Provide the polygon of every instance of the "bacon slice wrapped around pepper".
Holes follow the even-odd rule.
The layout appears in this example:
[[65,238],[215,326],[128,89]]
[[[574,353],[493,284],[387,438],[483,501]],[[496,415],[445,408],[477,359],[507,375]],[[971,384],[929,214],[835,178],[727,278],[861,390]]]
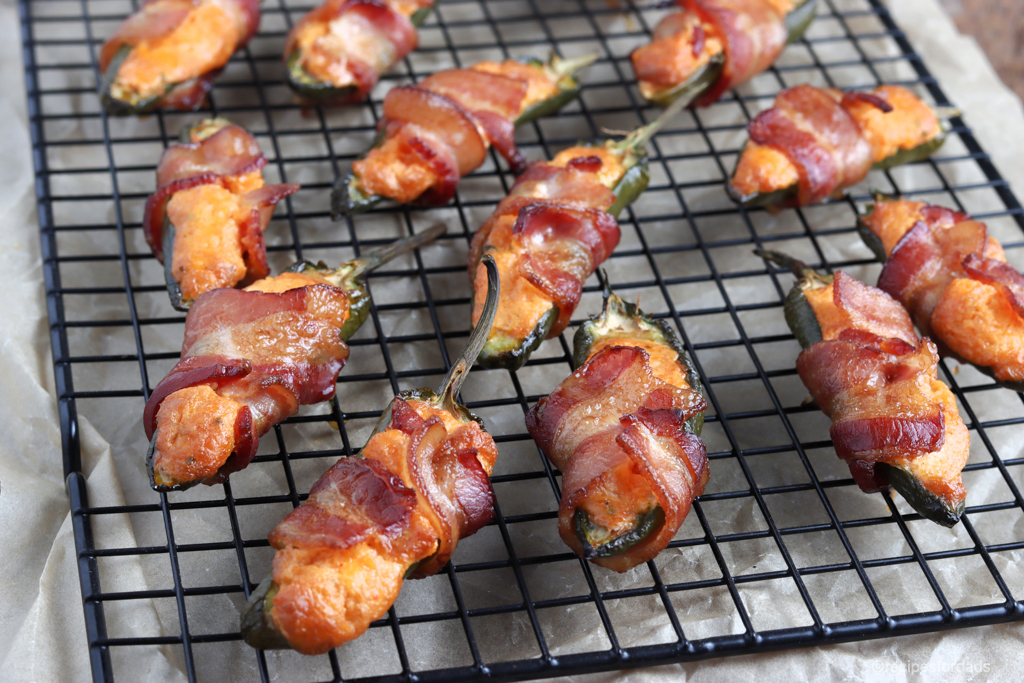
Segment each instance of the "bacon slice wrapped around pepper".
[[333,270],[302,261],[289,272],[261,280],[243,290],[217,289],[202,295],[188,312],[181,359],[153,391],[145,407],[143,422],[150,445],[147,462],[153,488],[161,491],[186,489],[200,482],[211,485],[225,481],[228,475],[246,467],[257,452],[260,437],[278,423],[295,414],[299,406],[330,400],[349,352],[345,342],[361,325],[369,312],[369,295],[361,279],[367,272],[395,256],[428,242],[445,231],[440,223],[423,232]]
[[795,363],[800,377],[823,412],[833,421],[830,432],[837,455],[848,463],[853,478],[865,493],[894,488],[924,517],[945,526],[955,526],[963,512],[966,493],[960,476],[969,456],[969,434],[960,417],[952,391],[937,378],[938,351],[932,341],[916,336],[909,316],[900,303],[881,290],[869,286],[840,271],[833,276],[821,276],[803,264],[777,252],[757,252],[772,262],[790,269],[800,277],[785,301],[786,321],[804,349]]
[[920,202],[876,196],[876,203],[859,222],[860,234],[885,264],[877,285],[904,305],[923,334],[934,337],[940,344],[940,350],[976,365],[1002,383],[1016,390],[1024,390],[1024,276],[1007,263],[1001,245],[987,233],[986,225],[960,212]]
[[841,192],[864,179],[872,168],[883,169],[924,159],[940,147],[946,136],[936,113],[911,92],[900,86],[882,85],[870,93],[844,93],[837,90],[801,85],[780,92],[772,107],[758,114],[748,125],[749,141],[742,151],[727,189],[733,199],[745,206],[766,206],[773,210],[818,203]]
[[334,216],[361,214],[386,197],[404,205],[439,206],[453,198],[460,179],[484,163],[488,147],[493,145],[517,174],[523,171],[526,162],[514,143],[515,126],[557,111],[579,93],[579,84],[571,74],[597,59],[595,54],[564,61],[553,54],[548,62],[532,61],[481,62],[467,69],[451,69],[435,73],[415,86],[399,86],[389,91],[384,100],[378,138],[364,157],[353,164],[352,172],[338,181],[331,196]]
[[[399,394],[393,401],[358,457],[343,457],[315,483],[305,503],[291,512],[268,536],[276,552],[272,572],[251,595],[240,624],[247,643],[260,649],[293,648],[304,654],[321,654],[361,635],[373,621],[384,616],[397,597],[404,578],[433,576],[447,563],[460,540],[476,532],[494,517],[494,495],[489,480],[497,455],[496,445],[479,420],[454,398],[483,343],[486,325],[474,335],[436,394],[427,389]],[[491,317],[497,302],[498,279],[491,262],[491,296],[488,308]]]
[[380,76],[416,48],[418,43],[417,29],[433,9],[434,0],[329,0],[301,18],[288,33],[284,51],[289,84],[303,102],[344,104],[364,100],[377,82]]
[[527,429],[550,461],[562,471],[562,496],[558,516],[559,535],[577,555],[619,573],[655,557],[671,540],[709,479],[706,449],[699,437],[706,407],[700,380],[674,332],[665,322],[654,320],[606,289],[604,311],[580,327],[574,339],[574,364],[577,370],[527,413]]
[[203,104],[215,78],[235,52],[246,45],[257,31],[260,19],[259,0],[146,0],[137,12],[126,19],[103,45],[99,57],[99,68],[103,78],[100,89],[101,104],[110,115],[142,114],[160,108],[195,110]]
[[469,272],[475,283],[474,322],[482,307],[485,278],[479,262],[484,253],[495,257],[502,280],[502,300],[488,340],[478,361],[485,367],[518,370],[545,338],[556,337],[565,329],[581,297],[583,283],[613,251],[621,235],[616,216],[646,189],[649,179],[645,143],[686,104],[678,100],[655,121],[616,141],[574,146],[557,154],[550,162],[536,162],[530,165],[474,236],[469,253]]
[[651,43],[634,50],[631,58],[642,96],[656,104],[667,105],[679,97],[700,106],[707,106],[718,100],[724,92],[745,83],[771,66],[787,44],[800,39],[814,17],[818,0],[676,0],[681,10],[665,16],[654,29]]
[[185,310],[203,293],[222,287],[244,286],[270,275],[263,233],[278,202],[300,189],[297,184],[265,185],[261,170],[267,161],[255,138],[243,128],[223,118],[205,120],[182,131],[181,142],[166,149],[157,167],[157,189],[147,200],[143,221],[144,235],[154,254],[165,265],[165,277],[172,305],[179,310]]

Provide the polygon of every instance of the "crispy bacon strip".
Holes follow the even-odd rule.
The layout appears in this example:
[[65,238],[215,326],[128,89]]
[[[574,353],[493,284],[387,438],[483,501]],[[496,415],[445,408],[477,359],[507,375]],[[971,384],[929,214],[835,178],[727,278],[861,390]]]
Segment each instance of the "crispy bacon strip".
[[748,81],[771,66],[784,49],[788,35],[784,15],[776,5],[768,0],[677,0],[682,10],[665,16],[654,29],[651,43],[636,50],[631,56],[636,74],[644,89],[662,89],[681,84],[707,62],[712,54],[724,53],[725,63],[721,74],[696,101],[697,106],[707,106],[718,100],[723,93]]
[[514,137],[515,121],[529,106],[557,94],[556,77],[544,67],[508,61],[502,63],[483,62],[467,69],[450,69],[433,74],[415,86],[396,87],[389,91],[383,102],[385,140],[352,166],[358,179],[359,188],[364,194],[386,196],[399,202],[433,206],[444,204],[453,197],[458,180],[482,164],[491,145],[506,159],[515,174],[525,169],[525,159],[516,147]]
[[799,175],[798,204],[803,205],[818,203],[837,191],[855,184],[866,177],[873,163],[873,148],[864,138],[858,123],[842,103],[842,96],[836,91],[825,90],[804,84],[782,91],[776,98],[774,106],[758,114],[747,126],[751,142],[781,151],[796,167]]
[[433,0],[330,0],[302,17],[288,33],[284,51],[285,62],[297,56],[298,65],[313,78],[336,87],[353,89],[343,102],[356,102],[366,98],[382,74],[414,50],[419,42],[416,29],[409,17],[416,9],[433,6]]
[[372,621],[383,616],[396,598],[407,570],[412,566],[416,577],[430,576],[440,570],[449,559],[459,540],[477,531],[494,517],[494,496],[488,478],[497,454],[493,439],[474,422],[462,423],[449,413],[428,402],[396,397],[391,408],[391,427],[372,436],[359,457],[343,458],[318,480],[305,503],[293,511],[268,536],[276,551],[272,576],[277,587],[271,617],[276,628],[297,651],[307,654],[322,653],[362,634]]
[[848,463],[853,477],[864,492],[875,492],[889,487],[888,481],[876,472],[874,464],[880,462],[910,470],[925,487],[954,506],[965,497],[960,474],[968,456],[967,433],[948,387],[937,379],[938,352],[931,340],[917,338],[907,312],[884,291],[867,286],[839,270],[831,284],[803,290],[821,327],[823,339],[805,349],[797,359],[797,372],[822,411],[832,419],[831,435],[837,454]]
[[531,330],[545,310],[553,303],[558,307],[558,318],[548,336],[558,336],[567,325],[580,299],[583,283],[613,251],[621,236],[617,221],[606,211],[615,201],[615,195],[600,179],[607,161],[598,149],[574,148],[566,151],[568,160],[532,163],[518,179],[508,195],[474,236],[469,255],[469,268],[477,283],[473,320],[476,325],[486,295],[486,274],[478,259],[485,252],[495,255],[501,279],[501,300],[491,334],[510,333],[522,337]]
[[684,520],[694,499],[702,492],[708,478],[706,450],[698,437],[684,429],[686,420],[707,408],[702,396],[688,387],[674,386],[656,376],[648,352],[637,346],[604,346],[579,369],[529,411],[526,428],[551,462],[562,471],[562,498],[559,508],[559,535],[580,556],[585,550],[575,532],[574,515],[589,497],[606,485],[616,469],[631,462],[633,471],[643,479],[666,517],[662,526],[621,555],[593,559],[594,563],[619,572],[653,558],[667,545]]
[[[218,287],[248,284],[269,274],[263,233],[278,202],[300,189],[295,183],[264,186],[260,169],[268,162],[254,137],[240,126],[229,124],[202,140],[172,146],[166,149],[157,168],[157,190],[147,199],[143,221],[144,236],[157,259],[163,261],[164,232],[169,204],[175,195],[204,185],[215,185],[224,189],[225,193],[214,193],[217,200],[223,202],[223,218],[209,218],[203,211],[213,207],[194,206],[194,201],[213,200],[208,194],[189,194],[180,209],[179,215],[195,217],[185,236],[176,234],[174,246],[177,255],[175,271],[179,283],[197,268],[206,271],[194,276],[201,283],[188,299],[194,299],[204,291]],[[229,276],[217,277],[213,266],[230,258],[231,250],[216,249],[204,259],[202,254],[193,254],[194,248],[204,243],[203,234],[225,235],[231,247],[231,232],[237,234],[237,249],[241,260],[242,274],[236,277]],[[193,244],[181,242],[192,238]]]
[[[337,333],[350,315],[345,291],[309,276],[306,281],[296,280],[294,288],[279,292],[266,292],[276,278],[264,279],[246,290],[220,289],[202,295],[188,313],[181,360],[157,386],[146,405],[143,422],[148,439],[158,434],[152,467],[158,478],[176,486],[201,480],[212,485],[224,480],[229,456],[233,457],[230,472],[246,466],[258,448],[259,438],[277,423],[297,412],[299,404],[310,404],[329,399],[334,394],[337,377],[349,353]],[[223,440],[216,443],[216,434],[223,434]]]
[[886,262],[879,279],[879,287],[896,298],[908,308],[922,333],[936,336],[946,354],[951,351],[961,358],[990,370],[1000,382],[1018,382],[1024,380],[1024,340],[1019,332],[1024,328],[1024,277],[1007,263],[1000,244],[987,234],[986,225],[962,213],[916,201],[879,199],[871,213],[862,219],[864,226],[877,237],[886,255]]

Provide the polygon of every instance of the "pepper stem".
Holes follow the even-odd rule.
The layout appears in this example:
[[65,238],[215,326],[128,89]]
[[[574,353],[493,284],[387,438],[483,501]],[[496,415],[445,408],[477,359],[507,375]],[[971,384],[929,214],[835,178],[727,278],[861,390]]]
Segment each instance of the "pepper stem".
[[770,263],[773,263],[781,268],[785,268],[798,277],[817,284],[828,284],[828,279],[799,259],[793,257],[788,254],[784,254],[780,251],[772,251],[765,249],[755,249],[754,253]]
[[380,249],[371,252],[342,266],[347,269],[346,279],[353,280],[391,260],[396,257],[428,243],[446,232],[446,224],[438,222],[421,232],[399,240]]
[[572,75],[579,70],[597,61],[600,55],[597,53],[591,53],[572,58],[563,58],[552,51],[549,57],[548,65],[555,75],[561,78]]
[[621,140],[608,146],[613,150],[622,153],[634,152],[641,149],[673,118],[693,101],[699,93],[694,92],[689,97],[682,95],[676,99],[652,122],[634,130]]
[[466,346],[447,374],[437,392],[443,406],[448,407],[457,405],[455,397],[459,392],[464,381],[486,342],[497,311],[499,299],[500,285],[497,268],[493,256],[487,254],[480,260],[487,269],[487,294],[481,315],[469,338]]

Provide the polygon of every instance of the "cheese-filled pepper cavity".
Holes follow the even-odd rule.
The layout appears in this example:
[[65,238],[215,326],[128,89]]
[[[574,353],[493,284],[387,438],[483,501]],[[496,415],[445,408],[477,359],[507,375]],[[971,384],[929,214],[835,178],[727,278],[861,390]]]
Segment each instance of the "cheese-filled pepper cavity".
[[139,115],[161,108],[193,111],[203,105],[216,77],[234,53],[246,45],[256,33],[260,22],[259,0],[145,0],[137,11],[125,20],[104,44],[99,55],[101,105],[111,115]]
[[157,167],[157,190],[147,199],[143,221],[144,235],[154,254],[164,264],[166,284],[172,305],[179,310],[185,310],[202,294],[217,288],[245,286],[269,275],[264,233],[277,203],[300,189],[297,184],[264,185],[262,169],[268,161],[250,132],[224,118],[204,120],[184,128],[179,142],[165,150]]
[[670,542],[687,515],[694,499],[701,494],[709,478],[706,450],[700,436],[706,404],[698,375],[674,331],[666,322],[650,318],[633,305],[624,302],[608,288],[603,312],[581,325],[574,338],[574,371],[555,391],[540,400],[527,414],[527,428],[550,462],[562,472],[562,496],[557,517],[560,537],[576,554],[606,568],[621,572],[655,557]]

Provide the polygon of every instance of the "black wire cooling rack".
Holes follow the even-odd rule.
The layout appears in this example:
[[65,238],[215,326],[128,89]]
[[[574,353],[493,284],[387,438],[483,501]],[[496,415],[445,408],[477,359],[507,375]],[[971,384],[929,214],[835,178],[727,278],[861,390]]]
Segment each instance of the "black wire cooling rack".
[[[284,34],[313,3],[264,0],[261,33],[230,64],[213,89],[211,107],[255,131],[271,159],[267,175],[304,184],[267,230],[277,270],[296,258],[340,260],[440,218],[450,225],[446,238],[370,279],[375,304],[331,405],[304,412],[268,434],[254,463],[223,486],[166,495],[148,490],[141,465],[145,450],[139,418],[150,389],[175,362],[184,319],[168,306],[160,269],[141,240],[140,215],[160,153],[190,116],[164,113],[139,121],[107,118],[98,108],[96,58],[100,44],[136,5],[125,0],[21,0],[21,24],[52,347],[67,476],[93,679],[135,681],[132,654],[154,646],[191,680],[519,680],[934,631],[1021,619],[1024,581],[1013,565],[1023,547],[1021,486],[1024,403],[969,369],[942,365],[972,436],[972,456],[965,472],[969,506],[956,530],[938,529],[889,495],[861,495],[831,449],[823,416],[806,405],[793,365],[797,346],[782,321],[781,301],[790,279],[770,272],[749,252],[755,244],[787,249],[826,268],[843,266],[870,279],[878,272],[854,234],[854,213],[868,194],[777,216],[735,208],[720,189],[742,142],[744,123],[783,87],[805,81],[850,88],[900,82],[940,105],[951,104],[878,0],[823,0],[807,38],[789,47],[773,69],[710,108],[683,115],[651,144],[652,187],[622,218],[624,240],[606,267],[615,287],[677,325],[708,389],[710,408],[705,432],[713,480],[668,551],[622,577],[586,565],[561,546],[554,532],[559,480],[524,432],[523,412],[570,371],[569,336],[547,342],[519,373],[476,370],[463,393],[470,406],[486,418],[499,445],[497,521],[464,543],[440,577],[407,584],[396,606],[362,638],[322,658],[256,652],[239,641],[237,611],[270,566],[266,534],[336,457],[353,452],[394,390],[435,384],[468,333],[469,289],[463,266],[468,240],[512,182],[495,157],[464,182],[452,206],[426,211],[385,208],[350,223],[329,223],[329,185],[370,139],[386,85],[486,58],[598,51],[602,59],[585,74],[586,92],[559,116],[532,124],[517,135],[529,157],[540,158],[603,129],[629,129],[657,115],[638,98],[627,54],[646,39],[660,12],[626,0],[442,0],[421,32],[421,47],[389,74],[369,105],[302,112],[289,98],[279,57]],[[870,176],[872,186],[954,206],[986,220],[1020,266],[1024,213],[966,126],[953,117],[950,140],[931,161]],[[83,467],[81,415],[112,444],[125,501],[90,506]],[[102,529],[127,519],[132,543],[109,544]],[[153,632],[122,626],[143,612],[156,615]],[[580,319],[597,309],[596,277],[578,310]]]

